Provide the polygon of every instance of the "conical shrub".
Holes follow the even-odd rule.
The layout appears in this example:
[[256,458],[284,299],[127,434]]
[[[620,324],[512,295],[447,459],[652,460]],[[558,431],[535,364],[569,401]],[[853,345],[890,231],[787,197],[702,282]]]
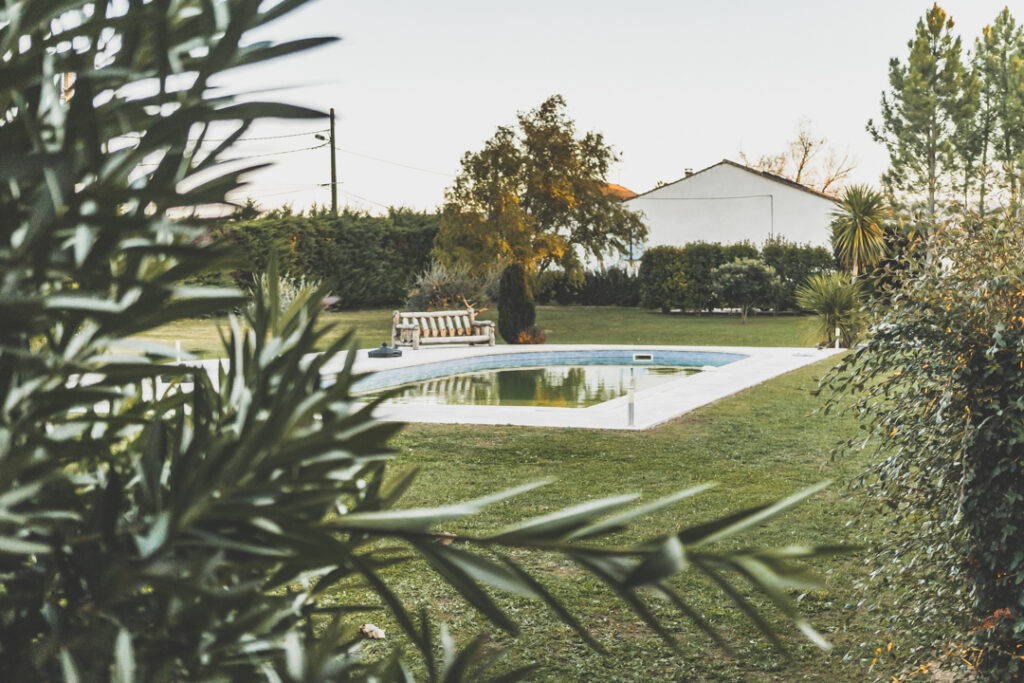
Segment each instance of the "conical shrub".
[[506,267],[501,276],[499,288],[498,317],[498,329],[499,333],[506,343],[513,344],[519,343],[521,333],[534,325],[535,317],[535,308],[532,296],[527,285],[525,272],[520,264],[511,264]]

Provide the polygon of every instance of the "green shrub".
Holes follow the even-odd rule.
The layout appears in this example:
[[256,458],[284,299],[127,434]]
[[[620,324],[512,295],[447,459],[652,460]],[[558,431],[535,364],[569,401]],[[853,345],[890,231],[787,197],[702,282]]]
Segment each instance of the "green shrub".
[[799,244],[777,237],[765,242],[761,249],[761,259],[775,270],[781,281],[775,306],[778,310],[792,310],[797,307],[796,290],[813,275],[830,271],[836,267],[834,258],[828,248],[806,244]]
[[433,260],[428,268],[418,275],[405,305],[405,310],[421,311],[462,309],[469,303],[478,309],[487,303],[482,278],[471,275],[468,268],[457,265],[446,267]]
[[817,343],[832,347],[836,340],[835,331],[839,329],[839,344],[845,348],[850,348],[856,341],[861,328],[862,289],[857,282],[852,282],[845,272],[833,272],[810,275],[805,283],[796,289],[796,303],[803,309],[814,312],[817,316],[817,326],[815,332]]
[[684,274],[684,267],[681,248],[672,246],[656,246],[646,250],[641,260],[638,276],[640,289],[640,301],[645,308],[659,308],[664,314],[672,308],[685,305],[688,288],[688,282]]
[[746,321],[750,309],[754,307],[770,307],[775,300],[775,293],[779,286],[779,280],[773,269],[759,260],[748,258],[741,258],[718,267],[711,271],[712,286],[715,296],[723,305],[740,309],[742,321]]
[[[891,541],[875,556],[877,576],[901,589],[900,602],[904,607],[892,622],[911,634],[964,609],[971,616],[962,633],[941,633],[943,643],[974,644],[980,651],[979,680],[1021,680],[1024,671],[1020,650],[1024,621],[1024,411],[1024,223],[1016,217],[982,225],[944,225],[916,246],[905,260],[900,286],[872,304],[876,322],[866,342],[828,377],[827,383],[833,390],[832,405],[852,404],[878,452],[867,482],[895,517]],[[863,438],[849,448],[863,448]]]
[[519,264],[510,264],[503,271],[500,282],[500,290],[498,306],[498,330],[502,338],[509,344],[519,343],[521,333],[531,327],[535,321],[535,307],[527,285],[525,271]]

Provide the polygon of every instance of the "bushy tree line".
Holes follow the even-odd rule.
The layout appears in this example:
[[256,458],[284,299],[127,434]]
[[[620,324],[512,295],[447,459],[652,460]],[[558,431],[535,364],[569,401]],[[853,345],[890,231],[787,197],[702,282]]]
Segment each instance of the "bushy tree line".
[[642,258],[639,273],[641,305],[666,311],[672,308],[698,312],[710,310],[720,305],[728,305],[715,290],[714,269],[740,259],[756,259],[772,269],[778,278],[778,283],[766,302],[768,306],[783,310],[796,309],[795,291],[810,275],[834,268],[834,259],[827,249],[810,245],[800,245],[778,238],[766,242],[761,249],[749,243],[727,245],[705,242],[690,243],[682,247],[660,246],[648,249]]
[[416,278],[430,266],[429,254],[441,220],[439,214],[392,208],[385,216],[376,216],[347,209],[336,216],[320,211],[296,214],[286,211],[274,211],[257,218],[227,221],[216,229],[215,235],[240,247],[241,266],[231,273],[236,285],[248,287],[254,275],[264,271],[272,254],[277,258],[283,273],[288,276],[322,283],[336,300],[336,307],[348,309],[397,306],[404,304]]
[[1000,205],[1020,203],[1024,165],[1024,31],[1005,7],[966,51],[953,21],[937,3],[918,21],[905,61],[894,57],[889,66],[889,89],[882,96],[880,119],[868,122],[868,130],[889,151],[890,165],[882,180],[891,191],[912,203],[921,200],[921,210],[933,221],[946,198],[981,214]]

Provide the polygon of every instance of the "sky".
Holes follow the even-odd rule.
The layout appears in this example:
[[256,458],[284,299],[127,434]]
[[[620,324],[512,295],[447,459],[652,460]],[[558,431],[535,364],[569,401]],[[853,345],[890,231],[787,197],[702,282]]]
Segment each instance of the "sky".
[[[802,120],[835,147],[849,150],[858,162],[851,181],[875,183],[888,162],[884,148],[872,141],[864,124],[877,115],[891,57],[905,59],[917,20],[931,7],[927,2],[904,0],[771,0],[693,1],[509,0],[317,0],[257,36],[274,40],[323,35],[340,36],[340,41],[300,55],[231,73],[222,84],[246,95],[335,110],[340,205],[378,213],[393,205],[429,211],[439,207],[465,152],[479,149],[499,125],[514,124],[516,113],[534,108],[552,94],[562,94],[579,131],[599,131],[622,157],[607,178],[639,193],[724,159],[781,152]],[[240,143],[238,155],[262,155],[275,166],[251,175],[251,184],[234,198],[253,197],[264,209],[290,204],[297,210],[330,202],[330,150],[311,133],[328,126],[326,121],[257,123],[248,136],[275,138]],[[968,48],[1003,7],[1006,1],[948,0],[942,3]]]

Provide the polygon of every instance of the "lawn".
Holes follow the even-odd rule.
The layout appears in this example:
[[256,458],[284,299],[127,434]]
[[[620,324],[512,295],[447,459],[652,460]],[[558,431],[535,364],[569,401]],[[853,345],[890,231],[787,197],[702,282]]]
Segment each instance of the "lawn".
[[[815,342],[808,333],[810,318],[789,316],[773,317],[769,315],[753,317],[743,324],[737,316],[706,315],[701,317],[675,314],[665,314],[638,308],[574,306],[538,306],[536,323],[547,331],[547,343],[591,343],[768,346],[810,346]],[[182,320],[146,334],[143,338],[172,345],[179,340],[184,349],[205,357],[223,355],[216,331],[217,322],[209,320]],[[379,346],[382,341],[390,342],[391,309],[368,310],[327,313],[322,316],[325,324],[333,324],[341,331],[355,328],[361,347]],[[479,316],[485,320],[496,320],[496,312],[490,309]],[[226,319],[218,324],[226,325]]]
[[[833,361],[826,360],[774,379],[645,432],[628,432],[460,425],[408,425],[393,441],[396,453],[392,477],[414,466],[423,469],[402,503],[407,506],[439,505],[477,496],[518,483],[554,476],[554,483],[492,509],[465,531],[487,530],[562,506],[615,493],[640,492],[647,501],[700,482],[717,481],[716,489],[637,524],[631,532],[639,536],[688,525],[779,498],[828,478],[835,482],[829,489],[748,536],[744,541],[775,546],[842,543],[871,545],[885,541],[886,521],[856,485],[868,455],[832,459],[831,449],[857,432],[851,418],[817,413],[821,399],[811,394]],[[733,644],[736,656],[727,657],[682,617],[655,606],[681,644],[682,654],[674,653],[601,586],[558,558],[540,554],[517,556],[578,614],[609,652],[607,658],[595,653],[539,604],[501,594],[495,596],[523,628],[515,639],[492,628],[422,563],[389,572],[390,582],[412,609],[424,606],[463,643],[483,629],[508,652],[505,667],[536,661],[541,667],[535,679],[549,681],[821,681],[891,680],[897,657],[930,659],[930,654],[908,655],[912,643],[895,640],[892,652],[871,666],[877,650],[885,651],[892,639],[886,630],[893,597],[854,588],[866,574],[864,550],[816,563],[825,578],[823,589],[800,595],[800,608],[835,646],[830,653],[821,652],[766,608],[792,651],[789,660],[777,654],[725,597],[697,577],[681,576],[677,586]],[[806,344],[806,319],[759,317],[742,324],[738,318],[676,316],[625,308],[539,307],[537,323],[549,330],[547,342],[756,345],[777,346]],[[389,311],[360,311],[326,316],[341,327],[356,326],[366,347],[388,337]],[[212,321],[181,323],[160,332],[164,342],[181,338],[186,347],[210,355],[218,347]],[[411,651],[395,621],[381,610],[364,617],[388,631],[387,641],[366,643],[371,657],[397,646]],[[354,600],[348,588],[344,600]]]
[[[863,458],[831,460],[830,451],[838,441],[856,432],[850,420],[815,413],[819,400],[810,394],[831,361],[823,361],[723,400],[644,433],[504,427],[410,425],[395,439],[397,472],[416,465],[423,470],[404,502],[408,506],[445,504],[491,492],[514,483],[555,476],[555,483],[494,509],[466,531],[492,530],[523,517],[537,515],[567,504],[622,492],[640,492],[646,501],[701,482],[718,482],[712,491],[634,526],[637,537],[689,525],[755,504],[775,500],[827,478],[835,481],[832,487],[749,536],[748,541],[775,546],[865,541],[856,534],[865,521],[884,534],[884,524],[866,518],[866,503],[850,484],[864,470]],[[866,680],[875,649],[887,647],[884,612],[853,608],[860,600],[882,601],[884,596],[862,594],[852,586],[863,574],[861,554],[819,561],[818,567],[826,570],[824,589],[807,593],[799,602],[802,610],[836,647],[830,654],[819,651],[777,618],[794,657],[788,663],[781,658],[721,594],[693,576],[677,582],[683,592],[733,642],[737,656],[728,659],[683,618],[661,609],[671,630],[681,638],[682,655],[676,655],[606,591],[569,564],[549,556],[519,556],[575,610],[609,652],[608,658],[594,653],[541,606],[519,598],[497,597],[524,628],[516,639],[494,631],[423,565],[391,573],[397,591],[414,607],[426,606],[462,641],[484,629],[509,650],[508,664],[540,663],[539,681],[707,680],[718,681]],[[397,624],[382,614],[370,618],[401,640]]]

